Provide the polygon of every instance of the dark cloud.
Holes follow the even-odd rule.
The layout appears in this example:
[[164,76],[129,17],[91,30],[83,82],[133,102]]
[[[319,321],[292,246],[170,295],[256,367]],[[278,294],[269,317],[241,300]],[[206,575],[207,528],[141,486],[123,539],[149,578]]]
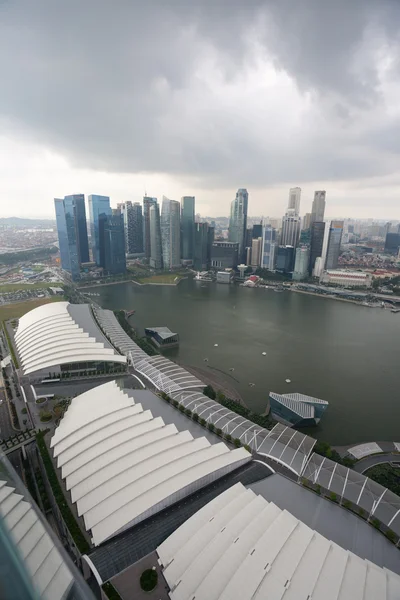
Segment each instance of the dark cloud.
[[[387,159],[386,152],[393,153],[394,143],[386,147],[379,136],[391,130],[389,117],[385,114],[379,67],[383,52],[391,56],[394,76],[397,70],[399,9],[395,2],[384,0],[379,5],[371,0],[306,0],[234,1],[138,0],[67,0],[30,1],[0,2],[0,71],[2,75],[0,114],[2,129],[35,140],[65,155],[74,166],[117,172],[163,172],[193,179],[204,185],[266,185],[289,180],[355,179],[393,172],[395,162]],[[295,81],[297,88],[262,85],[256,78],[268,78],[261,65],[271,61],[284,79],[284,72]],[[380,156],[374,151],[373,140],[379,139]]]

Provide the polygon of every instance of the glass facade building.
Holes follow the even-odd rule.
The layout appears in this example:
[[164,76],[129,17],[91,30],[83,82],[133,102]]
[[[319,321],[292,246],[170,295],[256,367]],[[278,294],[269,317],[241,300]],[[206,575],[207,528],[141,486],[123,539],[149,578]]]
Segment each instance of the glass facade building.
[[328,270],[329,269],[337,269],[343,231],[344,223],[343,221],[331,221],[329,229],[329,234],[327,248],[326,258],[324,268]]
[[325,411],[330,404],[326,401],[322,400],[298,393],[285,394],[283,395],[270,392],[269,396],[270,410],[273,417],[280,422],[288,426],[295,426],[300,427],[317,425],[320,421]]
[[72,280],[77,280],[80,276],[80,264],[78,250],[77,231],[74,206],[72,202],[61,199],[55,199],[54,201],[60,254],[61,266],[63,270],[70,274]]
[[294,254],[295,250],[293,246],[280,246],[277,248],[276,259],[276,267],[275,265],[276,270],[282,273],[289,273],[293,271],[294,265]]
[[83,194],[77,194],[65,196],[64,201],[65,205],[69,211],[72,210],[74,214],[79,263],[85,263],[90,261],[89,252],[88,237],[85,204],[85,198]]
[[239,248],[239,252],[238,261],[245,261],[245,247],[247,227],[248,201],[248,193],[246,189],[237,189],[236,198],[232,201],[231,206],[228,241],[230,242],[237,243]]
[[182,260],[189,261],[193,261],[194,257],[194,241],[195,219],[195,197],[187,196],[181,197],[181,236],[182,256]]
[[277,238],[277,233],[275,229],[269,225],[268,225],[263,228],[262,237],[261,262],[261,268],[270,270],[274,270],[275,266],[275,254]]
[[312,207],[311,218],[310,223],[311,225],[316,222],[323,222],[324,218],[325,209],[326,201],[326,191],[322,190],[323,191],[315,191],[314,196]]
[[309,274],[311,275],[314,269],[316,260],[317,258],[322,256],[324,238],[325,230],[325,222],[313,222],[311,228],[311,234],[310,255]]
[[101,264],[100,249],[99,220],[100,215],[111,216],[110,198],[106,196],[96,195],[89,195],[88,199],[89,207],[90,228],[91,236],[91,244],[93,260],[99,266],[104,266]]
[[163,200],[161,214],[161,235],[162,247],[163,269],[170,269],[179,268],[181,264],[180,247],[180,202],[163,197]]
[[194,268],[199,271],[204,271],[210,269],[211,259],[211,248],[214,241],[214,228],[209,226],[208,223],[195,223],[194,248]]
[[122,214],[105,215],[104,213],[99,215],[99,228],[100,264],[108,274],[118,274],[126,272],[125,236],[123,216]]
[[143,198],[143,241],[145,258],[150,260],[151,254],[151,245],[150,222],[150,211],[151,207],[157,204],[157,198],[145,196]]
[[150,267],[157,269],[162,269],[163,267],[162,246],[161,235],[160,212],[158,202],[150,206],[149,218],[150,230]]

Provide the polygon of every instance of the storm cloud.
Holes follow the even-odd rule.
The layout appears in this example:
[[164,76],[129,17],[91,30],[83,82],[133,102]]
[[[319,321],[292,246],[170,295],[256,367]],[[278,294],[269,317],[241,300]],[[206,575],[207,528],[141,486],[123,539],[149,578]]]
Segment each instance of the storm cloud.
[[33,141],[64,156],[73,167],[117,173],[164,173],[193,183],[197,188],[276,185],[284,182],[331,181],[360,181],[366,178],[396,175],[399,169],[399,35],[400,9],[397,1],[347,0],[263,0],[148,0],[76,0],[60,1],[3,0],[0,4],[0,121],[1,133],[22,140]]

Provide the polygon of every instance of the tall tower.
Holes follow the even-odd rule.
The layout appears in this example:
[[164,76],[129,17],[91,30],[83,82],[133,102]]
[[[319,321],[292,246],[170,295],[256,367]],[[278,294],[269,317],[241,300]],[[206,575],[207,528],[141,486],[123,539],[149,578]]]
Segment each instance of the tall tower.
[[314,198],[312,206],[311,219],[311,226],[315,222],[323,222],[324,218],[325,209],[326,203],[326,191],[315,191]]
[[157,204],[157,199],[153,197],[143,196],[143,238],[144,250],[145,258],[150,259],[151,255],[150,229],[150,207]]
[[134,203],[133,206],[131,201],[127,201],[121,205],[120,209],[123,216],[125,233],[125,237],[126,253],[134,255],[143,253],[143,227],[142,208],[140,203]]
[[311,275],[313,271],[315,264],[317,258],[322,257],[325,229],[325,222],[314,222],[311,227],[310,257],[309,270],[309,274]]
[[240,244],[239,245],[239,262],[243,262],[245,259],[245,245],[247,224],[248,206],[248,193],[246,189],[241,188],[236,192],[236,197],[231,204],[231,208],[229,226],[229,232],[228,241]]
[[285,246],[292,246],[296,249],[300,235],[301,225],[301,221],[300,217],[291,210],[283,217],[282,221],[282,225],[281,240],[280,245]]
[[74,208],[72,202],[66,202],[62,199],[54,199],[57,229],[61,262],[61,266],[63,270],[70,274],[72,280],[79,279],[80,271],[80,264],[78,252],[77,232],[76,228]]
[[326,256],[325,261],[324,268],[325,270],[332,269],[337,269],[338,265],[338,261],[340,250],[344,225],[344,221],[331,221],[329,228],[329,234],[327,244]]
[[288,212],[293,210],[295,215],[299,216],[300,212],[301,187],[296,187],[289,190],[288,211]]
[[277,233],[275,229],[269,225],[263,226],[263,231],[261,253],[261,268],[270,270],[274,270],[276,253],[277,241]]
[[123,215],[116,209],[115,214],[109,215],[102,213],[99,217],[99,248],[101,265],[107,273],[114,274],[124,273],[126,270],[126,261],[125,238],[124,224]]
[[89,252],[88,237],[86,216],[85,203],[85,198],[83,194],[76,194],[70,195],[64,197],[65,206],[71,206],[74,213],[78,251],[79,262],[82,263],[89,262]]
[[161,234],[162,246],[163,268],[168,269],[179,268],[181,264],[180,247],[180,203],[176,201],[163,197],[161,216]]
[[182,260],[189,261],[194,259],[194,238],[195,216],[195,197],[187,196],[181,197],[181,234],[182,256]]
[[163,269],[162,252],[161,230],[160,219],[160,215],[159,206],[157,202],[150,206],[150,212],[149,216],[150,224],[150,248],[151,246],[150,265],[151,267],[157,269]]
[[91,246],[93,259],[99,267],[101,265],[100,252],[99,223],[99,219],[100,215],[111,215],[110,199],[108,196],[96,195],[89,195],[88,199],[91,239]]

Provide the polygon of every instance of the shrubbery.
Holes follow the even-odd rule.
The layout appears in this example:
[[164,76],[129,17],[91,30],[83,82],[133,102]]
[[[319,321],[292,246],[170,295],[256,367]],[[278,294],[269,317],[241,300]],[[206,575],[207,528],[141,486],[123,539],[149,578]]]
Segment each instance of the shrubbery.
[[43,461],[49,483],[51,487],[56,501],[64,521],[77,547],[82,554],[87,552],[89,549],[89,545],[82,533],[68,505],[64,496],[55,472],[54,467],[45,442],[44,437],[48,430],[37,432],[36,437],[37,445]]

